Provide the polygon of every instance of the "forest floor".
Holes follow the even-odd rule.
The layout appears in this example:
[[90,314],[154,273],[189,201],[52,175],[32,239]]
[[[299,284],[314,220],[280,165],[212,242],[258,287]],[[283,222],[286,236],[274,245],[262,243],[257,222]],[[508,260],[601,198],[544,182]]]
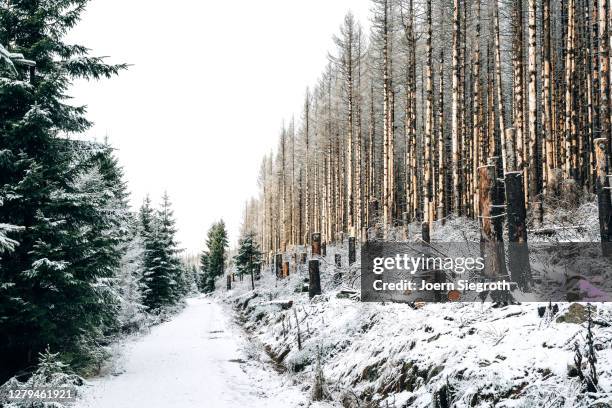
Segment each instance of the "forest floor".
[[[492,303],[430,303],[416,310],[405,304],[361,302],[359,296],[361,267],[359,258],[351,267],[347,266],[347,241],[327,246],[327,254],[320,263],[322,294],[310,300],[304,290],[308,275],[305,264],[292,269],[289,277],[277,280],[272,270],[266,267],[252,292],[250,279],[233,283],[231,290],[225,290],[225,282],[221,280],[213,297],[232,305],[251,338],[256,339],[279,364],[285,366],[296,384],[301,384],[303,392],[313,385],[319,359],[326,392],[330,398],[348,408],[364,407],[405,408],[455,407],[460,408],[612,407],[612,303],[594,303],[594,334],[599,382],[599,393],[585,393],[575,367],[575,343],[584,351],[586,343],[586,304],[555,302],[556,309],[547,309],[548,303],[527,303],[497,307]],[[596,206],[591,202],[572,211],[558,210],[542,226],[555,231],[554,236],[545,238],[553,242],[596,242],[598,230]],[[436,224],[431,239],[450,242],[479,241],[478,222],[462,219],[450,219],[444,226]],[[336,254],[342,255],[343,267],[336,267],[333,261]],[[589,372],[584,359],[581,370]],[[604,281],[609,282],[612,276],[606,274]],[[410,232],[420,229],[415,224]],[[531,242],[538,242],[534,233]],[[538,308],[545,313],[541,317]]]
[[188,299],[186,308],[175,318],[151,329],[151,333],[130,340],[119,346],[112,361],[99,377],[90,380],[81,401],[76,405],[80,408],[127,408],[208,407],[212,408],[257,407],[283,408],[305,405],[308,399],[297,387],[285,384],[286,379],[272,368],[260,348],[248,342],[240,328],[231,319],[232,314],[217,302],[209,298],[200,297]]

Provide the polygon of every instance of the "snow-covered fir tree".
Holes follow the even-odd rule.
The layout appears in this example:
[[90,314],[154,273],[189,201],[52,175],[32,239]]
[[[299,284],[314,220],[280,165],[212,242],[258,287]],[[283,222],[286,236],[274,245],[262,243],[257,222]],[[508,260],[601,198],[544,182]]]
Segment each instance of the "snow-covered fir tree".
[[252,287],[254,290],[254,280],[259,278],[260,269],[262,262],[262,255],[255,240],[255,235],[253,232],[249,232],[242,237],[239,242],[238,254],[234,258],[237,271],[241,278],[245,275],[250,275]]
[[155,213],[150,206],[150,200],[146,199],[140,211],[140,218],[144,241],[144,266],[141,281],[141,287],[143,298],[143,304],[151,311],[157,312],[168,306],[175,304],[185,295],[188,289],[184,275],[183,267],[178,256],[179,252],[175,236],[176,232],[175,222],[168,195],[163,194],[161,208]]
[[216,278],[223,275],[226,256],[226,250],[228,246],[228,237],[224,221],[220,221],[212,225],[208,233],[206,244],[208,249],[202,254],[202,268],[204,277],[203,292],[214,292]]
[[86,364],[95,339],[114,326],[116,314],[107,283],[116,273],[120,256],[116,234],[106,234],[115,227],[116,214],[109,210],[115,190],[89,188],[89,184],[111,184],[110,175],[99,169],[96,181],[86,179],[100,163],[95,157],[101,147],[71,140],[63,136],[86,130],[91,125],[84,116],[85,108],[68,104],[67,90],[74,78],[95,79],[113,76],[126,66],[106,64],[103,59],[89,56],[87,47],[64,42],[65,33],[77,23],[86,0],[68,0],[60,2],[12,2],[2,7],[0,14],[0,44],[4,44],[0,72],[0,216],[2,251],[0,262],[0,380],[13,372],[33,365],[39,352],[49,346],[51,350],[59,350],[68,362]]

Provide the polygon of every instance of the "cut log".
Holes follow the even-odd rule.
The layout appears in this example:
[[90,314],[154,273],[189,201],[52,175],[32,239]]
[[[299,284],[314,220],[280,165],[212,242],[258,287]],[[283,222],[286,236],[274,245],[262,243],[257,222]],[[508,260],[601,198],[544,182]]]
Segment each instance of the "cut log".
[[273,300],[275,301],[271,301],[262,303],[263,305],[276,306],[283,310],[286,310],[291,308],[293,304],[293,300]]

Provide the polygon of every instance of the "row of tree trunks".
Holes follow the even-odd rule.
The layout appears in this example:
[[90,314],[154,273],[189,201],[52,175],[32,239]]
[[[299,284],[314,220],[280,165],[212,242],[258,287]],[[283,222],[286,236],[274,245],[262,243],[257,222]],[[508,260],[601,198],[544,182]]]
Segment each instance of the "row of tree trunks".
[[[483,1],[457,0],[445,3],[427,0],[375,0],[372,39],[368,42],[352,15],[347,15],[337,38],[337,48],[317,85],[306,93],[300,127],[291,122],[281,130],[278,151],[264,160],[261,177],[262,191],[260,199],[249,202],[245,213],[245,229],[257,230],[263,249],[270,255],[308,242],[311,231],[320,231],[326,242],[339,242],[350,236],[363,241],[370,237],[395,238],[388,232],[416,221],[422,224],[422,237],[431,236],[435,220],[443,222],[449,216],[479,217],[479,169],[489,157],[497,157],[498,177],[505,180],[507,173],[520,172],[525,204],[535,222],[542,219],[547,203],[559,202],[560,195],[571,191],[596,193],[596,139],[607,139],[605,173],[609,174],[611,125],[610,92],[610,0],[565,0]],[[394,114],[401,111],[404,119],[396,121]],[[451,55],[444,56],[449,44]]]

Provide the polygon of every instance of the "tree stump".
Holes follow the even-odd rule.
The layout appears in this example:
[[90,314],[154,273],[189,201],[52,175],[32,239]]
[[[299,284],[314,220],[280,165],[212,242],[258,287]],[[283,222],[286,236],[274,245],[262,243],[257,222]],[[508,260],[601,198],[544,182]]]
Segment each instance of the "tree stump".
[[486,278],[495,279],[502,276],[504,258],[503,253],[503,244],[501,245],[495,226],[496,218],[501,216],[495,204],[497,192],[496,179],[496,166],[493,161],[489,158],[489,164],[478,168],[479,195],[479,203],[481,226],[481,236],[480,240],[481,252],[484,262],[485,267],[484,274]]
[[348,240],[348,258],[349,266],[356,262],[356,241],[355,237],[349,237]]
[[517,283],[518,287],[523,291],[528,291],[532,281],[532,277],[529,260],[529,251],[527,241],[526,214],[524,186],[523,179],[523,173],[519,171],[506,172],[505,179],[506,208],[509,246],[508,266],[512,281]]
[[275,273],[277,278],[280,278],[282,273],[282,259],[283,257],[281,253],[275,255]]
[[311,256],[320,256],[321,254],[321,234],[319,233],[313,233],[311,237]]
[[319,260],[309,260],[309,298],[313,298],[316,295],[320,295],[321,293],[320,275],[319,266]]

